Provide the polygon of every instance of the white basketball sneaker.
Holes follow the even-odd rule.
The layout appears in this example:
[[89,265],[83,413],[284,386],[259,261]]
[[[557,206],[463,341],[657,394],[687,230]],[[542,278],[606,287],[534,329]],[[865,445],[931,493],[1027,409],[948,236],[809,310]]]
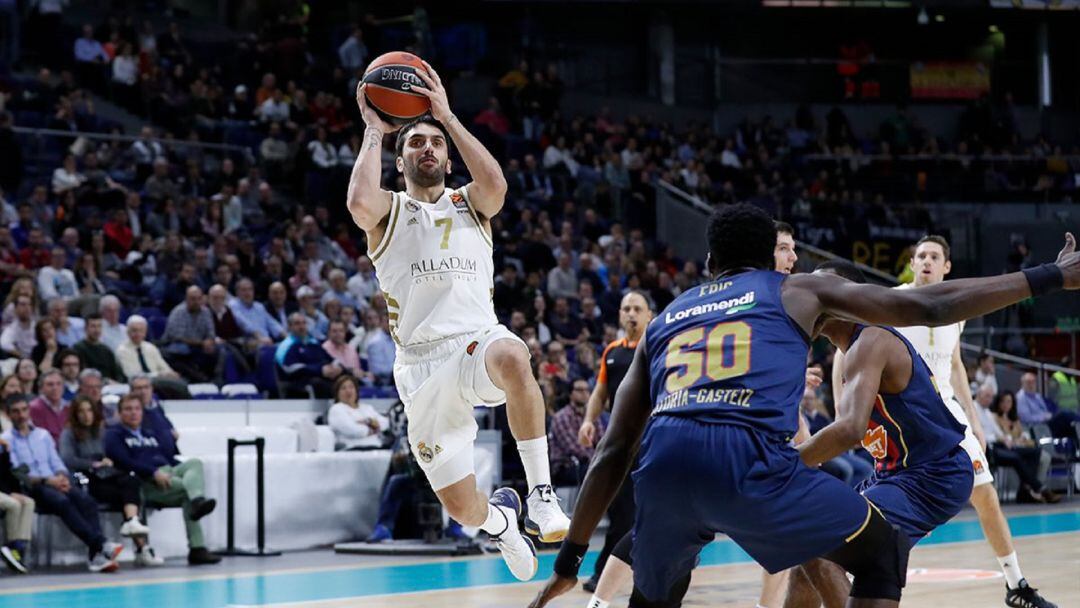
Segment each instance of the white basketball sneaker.
[[550,485],[542,485],[534,488],[527,497],[527,513],[524,524],[527,532],[538,537],[543,543],[554,543],[562,541],[568,533],[570,521],[558,504],[559,500],[553,489]]
[[538,568],[538,562],[535,548],[530,540],[522,534],[518,527],[517,520],[521,512],[521,501],[517,493],[511,488],[500,488],[489,498],[489,503],[499,509],[507,519],[507,527],[503,533],[496,536],[491,536],[502,555],[505,562],[514,576],[521,581],[527,581],[533,578]]

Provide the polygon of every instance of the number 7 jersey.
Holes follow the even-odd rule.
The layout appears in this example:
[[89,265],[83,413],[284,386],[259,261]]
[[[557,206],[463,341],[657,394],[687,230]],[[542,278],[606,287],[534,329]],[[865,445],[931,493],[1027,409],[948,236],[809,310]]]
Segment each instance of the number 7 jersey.
[[467,187],[451,191],[448,187],[435,203],[425,203],[412,199],[404,192],[394,192],[386,230],[377,247],[369,251],[388,309],[390,332],[399,348],[429,343],[492,326],[498,323],[493,306],[493,252],[491,240],[467,197]]
[[709,422],[749,427],[786,438],[796,432],[798,424],[798,406],[805,386],[805,371],[809,342],[805,334],[786,313],[781,301],[781,286],[786,276],[778,272],[751,270],[693,287],[682,294],[651,322],[645,335],[647,356],[650,366],[650,392],[653,402],[653,416],[683,416]]

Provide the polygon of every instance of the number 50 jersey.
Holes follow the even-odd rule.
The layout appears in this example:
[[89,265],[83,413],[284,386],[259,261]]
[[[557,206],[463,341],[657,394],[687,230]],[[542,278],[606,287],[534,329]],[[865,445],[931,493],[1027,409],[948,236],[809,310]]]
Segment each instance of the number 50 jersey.
[[650,366],[650,391],[653,402],[653,416],[677,416],[694,418],[701,421],[750,427],[765,433],[786,436],[794,435],[798,425],[798,405],[804,390],[806,361],[809,343],[805,334],[786,313],[781,301],[781,286],[787,275],[771,271],[751,270],[697,286],[683,293],[652,321],[646,334],[646,352]]

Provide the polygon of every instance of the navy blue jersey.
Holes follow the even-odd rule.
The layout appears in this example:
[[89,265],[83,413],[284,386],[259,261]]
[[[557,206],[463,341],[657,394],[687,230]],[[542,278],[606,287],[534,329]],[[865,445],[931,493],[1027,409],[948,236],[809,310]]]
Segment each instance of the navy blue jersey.
[[[912,362],[911,378],[904,390],[898,394],[881,394],[877,395],[862,445],[876,459],[876,469],[879,477],[910,467],[941,459],[955,449],[964,438],[964,428],[949,411],[942,400],[930,369],[911,344],[898,331],[882,326],[904,343]],[[852,340],[852,345],[859,339],[865,326],[858,326]]]
[[786,275],[777,272],[752,270],[693,287],[676,298],[650,325],[646,334],[646,352],[650,366],[650,393],[653,404],[653,416],[677,416],[693,418],[703,422],[742,425],[770,434],[794,435],[798,425],[798,405],[804,389],[808,341],[804,333],[787,314],[781,302],[781,287]]

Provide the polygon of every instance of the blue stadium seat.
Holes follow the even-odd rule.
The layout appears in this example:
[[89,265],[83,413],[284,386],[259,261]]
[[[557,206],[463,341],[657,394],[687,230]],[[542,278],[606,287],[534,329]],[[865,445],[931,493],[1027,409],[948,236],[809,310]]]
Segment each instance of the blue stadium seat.
[[255,384],[260,390],[266,392],[270,397],[275,397],[279,396],[276,376],[274,368],[275,364],[274,357],[277,347],[270,345],[259,347],[257,358],[255,380]]
[[159,316],[161,315],[148,318],[148,337],[151,341],[160,339],[163,335],[165,331],[167,320],[164,316]]

